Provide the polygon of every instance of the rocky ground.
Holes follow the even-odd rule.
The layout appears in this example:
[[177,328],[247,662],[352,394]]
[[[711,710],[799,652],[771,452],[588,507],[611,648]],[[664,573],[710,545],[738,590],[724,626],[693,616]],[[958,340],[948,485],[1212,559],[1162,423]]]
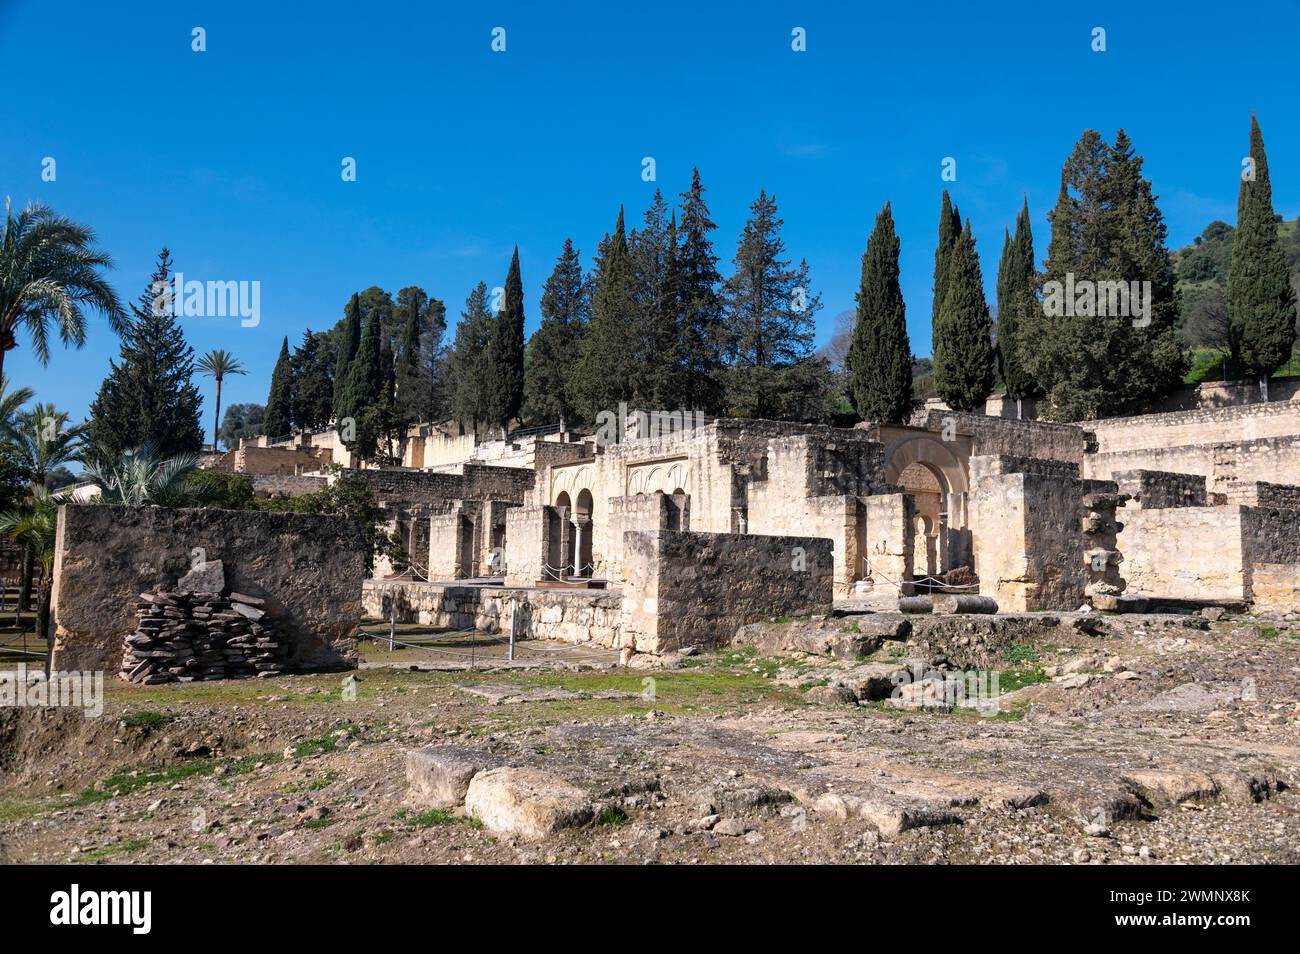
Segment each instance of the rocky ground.
[[[866,657],[840,659],[809,652],[772,656],[754,645],[685,657],[669,669],[637,670],[610,667],[431,671],[373,668],[358,673],[354,691],[342,673],[248,681],[143,687],[112,682],[102,719],[63,710],[0,709],[0,862],[290,863],[295,862],[610,862],[1131,863],[1300,862],[1300,707],[1300,624],[1232,617],[1212,623],[1193,617],[1063,615],[1023,618],[1011,625],[940,623],[854,643]],[[455,807],[438,808],[408,792],[407,752],[449,745],[487,764],[532,769],[537,785],[496,791],[496,831]],[[995,713],[968,707],[894,708],[880,679],[909,661],[927,667],[998,669],[1000,690]],[[889,621],[865,616],[772,624],[858,636]],[[535,839],[502,829],[508,812],[568,827]],[[549,784],[582,811],[530,814],[529,798],[554,801]]]

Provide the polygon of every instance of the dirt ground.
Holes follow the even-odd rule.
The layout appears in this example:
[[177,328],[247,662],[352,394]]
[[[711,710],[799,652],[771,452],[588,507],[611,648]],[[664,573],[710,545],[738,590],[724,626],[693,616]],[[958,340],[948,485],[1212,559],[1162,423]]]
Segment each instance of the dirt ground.
[[[149,863],[764,863],[1300,863],[1300,732],[1300,623],[1231,618],[1215,623],[1165,617],[1108,617],[1102,635],[1087,635],[1067,615],[1031,643],[1004,646],[997,711],[892,708],[886,701],[853,701],[832,688],[870,667],[905,663],[910,647],[888,642],[870,659],[844,663],[823,657],[766,658],[731,648],[684,658],[675,669],[629,670],[597,655],[532,644],[513,669],[475,656],[473,670],[445,652],[372,646],[352,692],[347,673],[288,676],[271,680],[140,687],[109,680],[103,717],[87,718],[75,710],[0,709],[0,862]],[[460,813],[407,804],[406,751],[447,742],[479,749],[510,765],[540,767],[590,793],[597,821],[532,842],[492,832]]]

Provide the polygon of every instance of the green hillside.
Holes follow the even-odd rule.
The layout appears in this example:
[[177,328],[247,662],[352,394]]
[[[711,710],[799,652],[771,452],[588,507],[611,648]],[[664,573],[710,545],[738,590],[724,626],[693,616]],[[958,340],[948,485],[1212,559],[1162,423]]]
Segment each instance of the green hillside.
[[[1179,321],[1184,338],[1193,351],[1192,367],[1186,379],[1188,383],[1239,377],[1225,360],[1222,344],[1226,318],[1226,293],[1228,272],[1235,233],[1234,227],[1220,220],[1209,224],[1193,243],[1173,253]],[[1285,221],[1279,219],[1278,230],[1286,254],[1292,281],[1300,297],[1300,219]],[[1300,352],[1278,373],[1281,377],[1300,374]]]

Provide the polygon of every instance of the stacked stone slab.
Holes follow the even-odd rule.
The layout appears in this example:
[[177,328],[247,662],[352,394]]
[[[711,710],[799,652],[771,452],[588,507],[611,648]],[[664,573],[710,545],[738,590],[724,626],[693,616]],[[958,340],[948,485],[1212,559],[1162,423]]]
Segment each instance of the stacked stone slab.
[[164,683],[275,676],[284,670],[287,646],[280,640],[275,622],[266,616],[263,599],[243,594],[143,592],[137,599],[137,629],[127,636],[120,676],[129,681],[148,685]]

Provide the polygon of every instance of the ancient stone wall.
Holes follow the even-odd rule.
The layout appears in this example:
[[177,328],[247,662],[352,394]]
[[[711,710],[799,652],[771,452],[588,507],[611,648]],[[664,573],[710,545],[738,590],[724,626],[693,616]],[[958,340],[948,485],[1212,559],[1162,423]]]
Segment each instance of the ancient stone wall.
[[361,617],[360,591],[366,568],[360,522],[342,517],[248,511],[68,504],[61,508],[56,537],[52,618],[55,640],[54,667],[58,669],[115,669],[121,663],[122,639],[135,628],[136,601],[140,592],[168,590],[190,569],[195,556],[224,563],[226,584],[233,590],[265,599],[267,612],[275,616],[291,649],[287,662],[295,669],[347,662],[353,655],[352,634]]
[[971,508],[976,572],[980,579],[980,594],[993,596],[1002,612],[1076,609],[1087,597],[1095,604],[1108,605],[1125,587],[1119,572],[1120,556],[1116,543],[1115,508],[1123,503],[1117,487],[1109,482],[1084,481],[1054,473],[1014,472],[1015,458],[1002,455],[998,461],[972,460],[972,471],[984,474],[975,486]]
[[535,586],[540,581],[551,578],[553,572],[545,567],[553,565],[557,571],[564,568],[550,562],[553,546],[551,534],[560,521],[553,507],[525,506],[510,508],[505,515],[506,527],[505,555],[506,571],[505,583],[509,586]]
[[1238,483],[1268,480],[1284,483],[1300,483],[1300,436],[1283,437],[1279,436],[1252,440],[1128,449],[1091,455],[1085,461],[1085,474],[1096,479],[1112,479],[1115,473],[1136,469],[1146,469],[1205,476],[1209,492],[1229,494]]
[[625,533],[623,641],[641,652],[662,653],[690,645],[726,645],[740,626],[769,617],[792,616],[829,612],[833,598],[831,541],[819,538],[721,534],[665,531],[639,532]]
[[1159,509],[1182,507],[1204,507],[1207,503],[1206,480],[1205,476],[1146,470],[1117,471],[1113,477],[1120,491],[1130,496],[1132,500],[1130,508]]
[[865,535],[861,545],[861,564],[857,575],[871,579],[871,599],[883,608],[897,609],[897,597],[911,594],[912,588],[908,582],[914,574],[915,538],[913,523],[915,516],[915,503],[911,496],[902,493],[872,495],[863,501],[865,512]]
[[1123,568],[1128,594],[1166,597],[1178,599],[1246,599],[1249,577],[1249,559],[1242,546],[1244,508],[1235,506],[1201,507],[1154,508],[1140,507],[1125,512],[1119,543],[1124,556]]
[[294,497],[317,492],[326,488],[329,480],[323,476],[277,475],[253,474],[251,480],[255,497],[259,499],[277,497]]
[[1105,454],[1128,450],[1215,444],[1300,435],[1300,401],[1205,409],[1104,419],[1087,423],[1096,438],[1098,453]]
[[234,470],[239,473],[290,476],[311,471],[318,471],[331,463],[333,453],[327,448],[320,448],[296,446],[261,446],[242,439],[234,457]]
[[1020,420],[944,410],[928,409],[913,416],[912,424],[940,434],[947,430],[972,438],[972,456],[1003,455],[1081,463],[1091,444],[1091,434],[1078,425],[1059,424],[1030,420]]
[[461,630],[472,629],[499,634],[507,634],[512,606],[517,615],[518,638],[550,639],[573,643],[587,643],[608,648],[618,647],[623,597],[618,591],[533,588],[524,589],[415,582],[383,582],[370,580],[364,584],[363,597],[366,615],[388,619],[391,606],[396,605],[398,621]]
[[1279,613],[1300,613],[1300,510],[1261,506],[1241,508],[1243,548],[1249,565],[1249,594],[1256,612]]
[[1237,483],[1226,496],[1226,502],[1231,504],[1293,510],[1300,510],[1300,487],[1261,481]]
[[535,473],[530,470],[470,464],[465,464],[461,473],[446,473],[392,468],[346,471],[351,475],[361,476],[369,485],[383,506],[418,512],[446,512],[449,500],[504,500],[521,503],[535,481]]

